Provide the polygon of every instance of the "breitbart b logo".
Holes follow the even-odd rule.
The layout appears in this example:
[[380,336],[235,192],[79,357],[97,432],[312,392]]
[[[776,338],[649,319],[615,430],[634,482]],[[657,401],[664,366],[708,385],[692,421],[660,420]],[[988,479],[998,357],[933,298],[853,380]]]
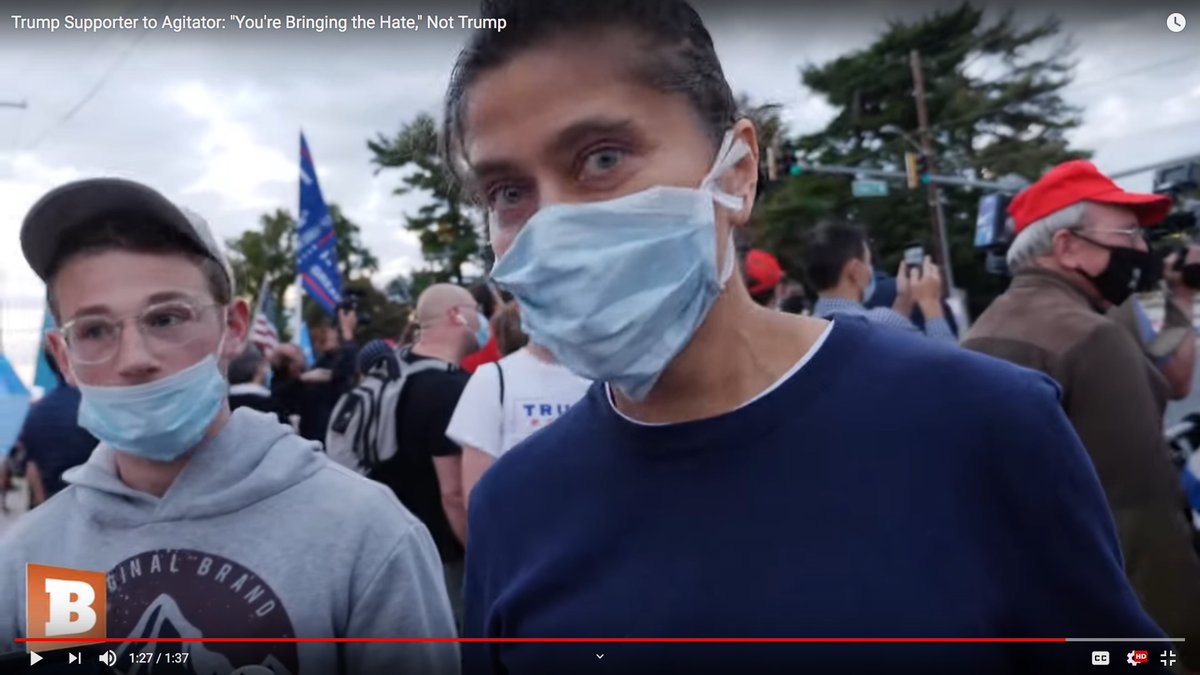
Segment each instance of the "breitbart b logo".
[[45,638],[78,638],[80,642],[25,643],[28,650],[52,650],[91,644],[106,637],[106,573],[85,571],[32,564],[28,564],[26,577],[27,601],[27,636],[30,641]]

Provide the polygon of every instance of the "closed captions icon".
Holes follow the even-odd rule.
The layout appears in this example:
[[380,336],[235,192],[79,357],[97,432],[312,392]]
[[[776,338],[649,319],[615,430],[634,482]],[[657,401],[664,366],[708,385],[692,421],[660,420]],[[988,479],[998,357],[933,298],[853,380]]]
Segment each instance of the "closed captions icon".
[[1109,665],[1110,661],[1110,655],[1108,651],[1093,651],[1091,655],[1091,661],[1092,665]]
[[1186,20],[1183,14],[1175,12],[1169,15],[1167,19],[1167,25],[1169,30],[1177,33],[1183,31],[1186,25]]

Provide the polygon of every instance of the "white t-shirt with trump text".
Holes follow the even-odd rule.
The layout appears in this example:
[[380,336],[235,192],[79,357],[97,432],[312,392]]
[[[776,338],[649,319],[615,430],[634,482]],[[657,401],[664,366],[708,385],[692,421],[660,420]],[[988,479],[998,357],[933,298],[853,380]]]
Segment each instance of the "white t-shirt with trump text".
[[[523,348],[495,363],[481,365],[472,376],[459,400],[446,432],[450,439],[462,446],[471,446],[497,458],[529,436],[554,421],[584,396],[591,382],[574,374],[563,366],[542,361]],[[502,405],[498,367],[503,370],[504,391]]]

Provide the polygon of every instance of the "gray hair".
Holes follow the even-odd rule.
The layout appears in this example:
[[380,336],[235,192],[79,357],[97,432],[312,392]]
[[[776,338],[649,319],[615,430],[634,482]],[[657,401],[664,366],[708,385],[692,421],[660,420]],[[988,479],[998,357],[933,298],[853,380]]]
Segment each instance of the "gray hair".
[[264,355],[257,347],[251,344],[246,347],[244,351],[230,362],[228,370],[228,376],[230,384],[242,384],[252,382],[259,370],[266,362]]
[[1087,202],[1079,202],[1052,213],[1030,224],[1017,235],[1007,253],[1007,263],[1010,270],[1016,272],[1030,266],[1035,259],[1049,255],[1053,252],[1053,238],[1058,231],[1082,225]]

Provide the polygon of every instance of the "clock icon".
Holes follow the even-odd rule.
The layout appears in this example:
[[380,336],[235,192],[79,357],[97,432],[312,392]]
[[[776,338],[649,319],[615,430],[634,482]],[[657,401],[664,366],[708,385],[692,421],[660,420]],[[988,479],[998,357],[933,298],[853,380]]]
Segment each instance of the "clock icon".
[[1183,14],[1179,13],[1172,13],[1167,18],[1167,26],[1170,31],[1178,33],[1184,30],[1186,24],[1186,20]]

